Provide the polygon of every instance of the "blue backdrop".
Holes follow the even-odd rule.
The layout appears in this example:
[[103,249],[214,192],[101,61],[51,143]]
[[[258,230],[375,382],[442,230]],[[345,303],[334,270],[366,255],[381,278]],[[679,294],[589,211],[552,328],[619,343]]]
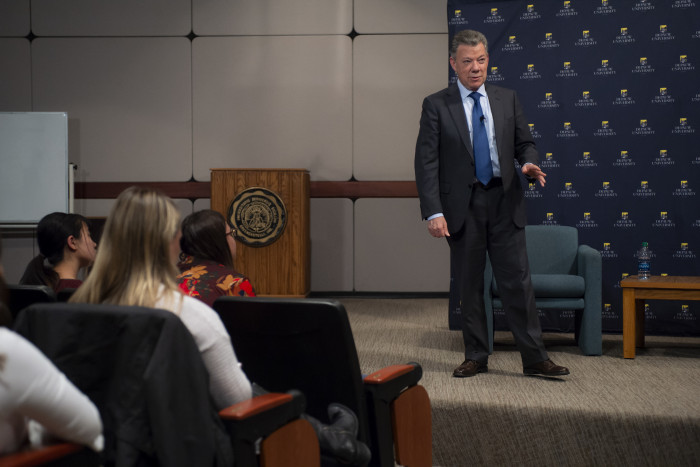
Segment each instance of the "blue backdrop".
[[[700,275],[700,200],[700,9],[693,0],[573,0],[476,2],[465,0],[447,0],[449,37],[461,29],[477,29],[489,40],[489,82],[517,90],[539,150],[542,168],[547,174],[546,188],[523,181],[528,201],[529,224],[558,224],[578,227],[580,241],[599,250],[603,258],[603,332],[622,332],[621,277],[636,274],[636,251],[645,240],[653,251],[652,275]],[[646,309],[646,334],[700,335],[700,301],[648,301]],[[565,311],[541,316],[544,329],[568,331],[573,330],[573,313]],[[507,329],[502,310],[496,310],[496,329]],[[453,328],[459,311],[451,300],[450,323]],[[456,76],[450,68],[449,83],[456,82]]]

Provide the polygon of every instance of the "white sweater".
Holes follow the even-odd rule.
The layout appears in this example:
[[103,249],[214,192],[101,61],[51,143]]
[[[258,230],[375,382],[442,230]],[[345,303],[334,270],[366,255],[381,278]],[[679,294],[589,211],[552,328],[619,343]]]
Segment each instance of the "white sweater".
[[[27,440],[29,419],[36,421],[52,435],[68,441],[84,444],[97,451],[101,451],[103,447],[102,425],[99,413],[95,405],[66,378],[33,344],[14,332],[5,328],[0,328],[0,356],[3,356],[4,364],[0,372],[0,453],[8,453],[18,450]],[[39,441],[43,436],[41,427],[37,432]]]
[[197,299],[183,295],[178,292],[171,292],[156,303],[155,307],[171,311],[178,315],[193,336],[202,357],[210,378],[210,389],[217,408],[219,410],[252,397],[252,389],[251,384],[242,370],[233,349],[230,338],[218,314],[210,307]]

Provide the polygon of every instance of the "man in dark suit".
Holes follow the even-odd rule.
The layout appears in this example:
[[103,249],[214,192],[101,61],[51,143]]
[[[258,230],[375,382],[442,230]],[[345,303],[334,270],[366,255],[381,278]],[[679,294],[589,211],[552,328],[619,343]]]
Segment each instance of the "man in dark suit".
[[453,257],[456,275],[460,282],[463,336],[465,344],[465,361],[452,373],[456,377],[467,377],[488,371],[488,337],[483,298],[485,260],[488,251],[505,309],[507,320],[522,358],[524,375],[560,376],[569,374],[569,369],[552,363],[544,347],[530,276],[525,239],[526,216],[523,191],[514,161],[519,162],[523,174],[545,186],[545,174],[538,166],[538,154],[515,91],[485,84],[488,64],[487,40],[479,31],[465,30],[454,35],[450,50],[450,62],[459,82],[424,99],[415,156],[416,181],[420,200],[422,217],[427,220],[429,233],[435,237],[446,237]]

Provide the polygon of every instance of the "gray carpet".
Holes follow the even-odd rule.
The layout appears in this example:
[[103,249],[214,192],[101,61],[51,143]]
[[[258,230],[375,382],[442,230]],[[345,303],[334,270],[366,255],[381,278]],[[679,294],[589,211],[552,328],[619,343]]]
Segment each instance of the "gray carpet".
[[382,299],[340,298],[348,312],[363,372],[368,373],[387,365],[417,360],[425,371],[422,381],[431,398],[433,421],[433,463],[437,466],[561,466],[600,465],[659,466],[700,465],[700,338],[647,337],[647,347],[638,351],[635,360],[622,358],[622,338],[618,335],[604,335],[602,357],[581,356],[571,334],[545,334],[545,343],[551,358],[558,364],[569,367],[572,375],[558,379],[524,377],[519,355],[508,332],[496,332],[495,349],[489,360],[489,372],[465,379],[452,378],[452,370],[464,360],[461,333],[447,329],[447,299]]

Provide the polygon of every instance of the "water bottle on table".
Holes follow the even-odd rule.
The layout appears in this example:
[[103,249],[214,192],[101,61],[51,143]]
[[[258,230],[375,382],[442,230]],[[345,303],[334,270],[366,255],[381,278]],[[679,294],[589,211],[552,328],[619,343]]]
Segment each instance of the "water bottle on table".
[[638,266],[638,279],[648,279],[650,276],[650,265],[652,252],[648,247],[648,243],[643,241],[641,249],[637,252]]

